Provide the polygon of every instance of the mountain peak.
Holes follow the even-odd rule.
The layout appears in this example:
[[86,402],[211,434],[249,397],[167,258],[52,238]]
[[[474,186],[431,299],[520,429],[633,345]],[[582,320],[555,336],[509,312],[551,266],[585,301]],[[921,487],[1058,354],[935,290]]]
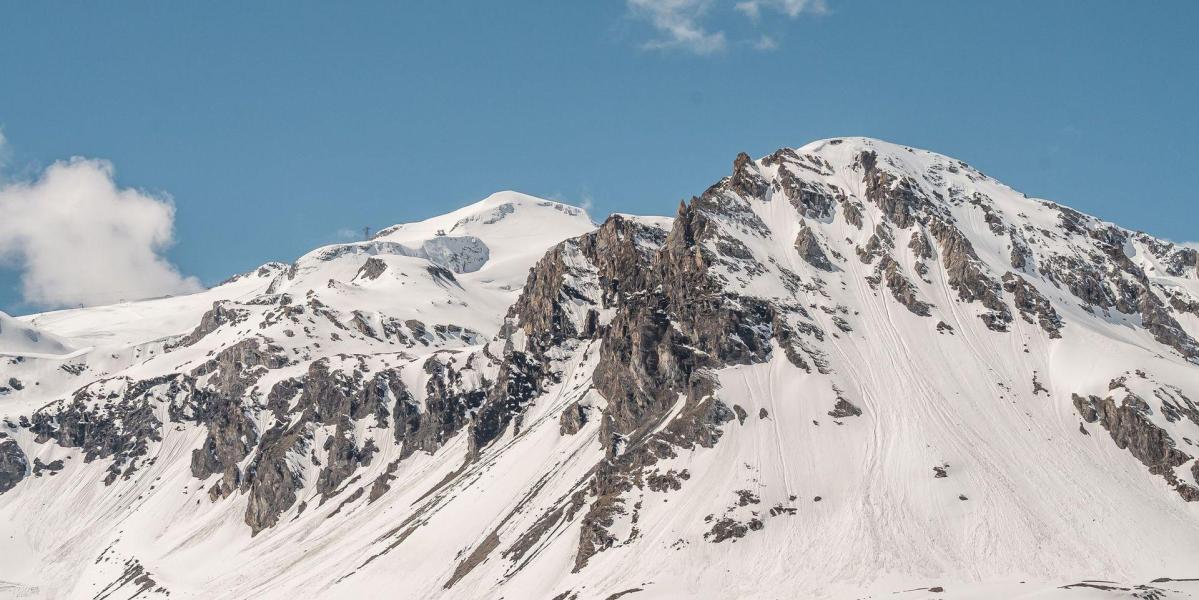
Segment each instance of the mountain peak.
[[1162,574],[1188,573],[1199,555],[1199,253],[1015,191],[953,158],[869,138],[834,138],[733,161],[733,172],[681,206],[674,218],[613,215],[597,228],[580,208],[505,191],[451,213],[385,229],[369,240],[318,248],[289,265],[270,265],[198,295],[32,316],[38,328],[84,350],[69,356],[0,357],[0,522],[9,524],[0,546],[30,559],[5,566],[1,580],[67,598],[99,589],[156,597],[263,597],[344,596],[577,598],[712,596],[828,598],[1031,595],[1066,599],[1102,587],[1170,598]]

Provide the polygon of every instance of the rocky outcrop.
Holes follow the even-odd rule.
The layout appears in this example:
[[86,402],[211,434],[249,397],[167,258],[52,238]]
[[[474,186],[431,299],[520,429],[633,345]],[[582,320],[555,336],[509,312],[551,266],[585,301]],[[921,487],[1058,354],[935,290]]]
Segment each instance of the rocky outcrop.
[[247,311],[233,307],[229,301],[215,301],[209,310],[202,317],[200,322],[192,332],[174,342],[167,344],[166,350],[170,351],[176,348],[191,346],[226,324],[236,324],[245,320],[248,316]]
[[135,383],[124,380],[103,380],[76,391],[70,400],[59,400],[37,411],[30,419],[30,431],[36,434],[35,442],[43,443],[53,440],[61,446],[81,449],[86,463],[99,459],[112,459],[104,483],[111,484],[119,477],[129,478],[139,467],[143,458],[147,456],[152,444],[161,440],[162,424],[156,416],[152,400],[158,392],[170,397],[186,384],[178,375]]
[[336,494],[343,482],[347,480],[361,467],[369,466],[377,449],[373,441],[368,439],[360,446],[353,434],[353,425],[347,417],[338,424],[334,433],[326,438],[323,448],[325,455],[322,468],[318,475],[315,486],[316,491],[326,500]]
[[856,249],[859,259],[865,264],[869,264],[873,263],[875,259],[888,253],[894,246],[894,238],[890,227],[885,223],[879,223],[876,227],[874,232],[865,245]]
[[862,229],[863,225],[863,221],[862,206],[856,202],[848,200],[842,203],[842,210],[846,221],[858,229]]
[[188,420],[203,425],[208,431],[203,445],[191,453],[191,472],[197,479],[205,479],[214,474],[221,473],[221,478],[209,491],[210,498],[214,500],[229,496],[241,486],[242,475],[238,464],[249,455],[259,438],[252,413],[245,407],[244,398],[247,392],[267,370],[280,368],[289,364],[280,349],[255,338],[249,338],[224,349],[213,358],[191,372],[193,378],[203,378],[204,384],[191,390],[184,402],[171,408],[172,421]]
[[[309,438],[306,426],[284,427],[280,422],[263,434],[257,454],[246,470],[246,476],[242,483],[241,492],[247,493],[248,501],[244,519],[253,536],[278,523],[280,515],[294,505],[297,498],[297,490],[303,486],[302,474],[294,467],[306,454]],[[295,455],[297,460],[289,462],[288,455]]]
[[[609,454],[594,474],[586,497],[593,498],[584,514],[576,570],[585,566],[591,556],[616,542],[608,530],[616,514],[626,512],[621,495],[643,484],[643,471],[662,458],[674,455],[674,449],[713,445],[719,438],[722,425],[736,418],[732,410],[717,398],[718,391],[707,371],[724,365],[762,362],[770,359],[771,339],[780,319],[780,308],[753,298],[732,295],[708,270],[714,261],[707,242],[722,235],[715,220],[729,214],[726,206],[716,206],[722,192],[715,187],[689,205],[681,207],[671,231],[648,272],[643,291],[625,298],[603,335],[600,359],[593,377],[595,388],[609,403],[602,416],[601,439]],[[677,401],[683,403],[683,409],[665,423]]]
[[1157,341],[1176,350],[1184,357],[1189,359],[1193,362],[1199,363],[1199,342],[1186,332],[1174,317],[1170,315],[1167,308],[1148,286],[1143,284],[1135,295],[1137,299],[1136,308],[1140,315],[1142,326],[1153,335]]
[[909,242],[908,247],[916,258],[922,260],[928,260],[934,258],[934,249],[927,235],[921,229],[913,232]]
[[470,411],[477,409],[485,399],[485,390],[473,388],[465,383],[461,370],[449,361],[445,361],[439,356],[432,356],[424,362],[423,369],[429,376],[426,386],[423,411],[397,377],[387,379],[386,384],[396,399],[394,406],[395,422],[395,441],[401,445],[401,457],[406,457],[417,451],[432,453],[441,447],[451,438],[468,425]]
[[387,269],[387,264],[381,259],[377,257],[369,257],[360,268],[354,277],[355,280],[361,279],[370,280],[378,279]]
[[[389,428],[392,413],[387,406],[394,402],[397,407],[411,405],[411,399],[395,371],[389,370],[379,371],[369,378],[359,372],[348,373],[331,368],[330,362],[324,359],[313,362],[302,379],[280,381],[271,390],[268,403],[275,416],[275,423],[260,435],[252,460],[241,478],[240,491],[249,495],[245,521],[255,534],[277,523],[280,515],[295,504],[297,493],[306,483],[297,466],[306,460],[322,467],[313,483],[324,500],[341,491],[341,486],[361,468],[370,464],[377,449],[372,439],[358,440],[353,433],[355,422],[371,418],[377,428]],[[317,430],[322,428],[330,432],[320,449],[324,456],[316,458],[313,442]],[[410,414],[407,421],[396,423],[397,434],[412,422]],[[414,443],[412,447],[404,446],[409,455],[418,446]]]
[[839,397],[833,409],[826,414],[835,419],[841,419],[851,417],[862,416],[862,410],[844,398]]
[[857,156],[858,166],[862,169],[866,199],[877,206],[888,220],[900,229],[905,229],[915,224],[919,214],[928,212],[931,206],[918,182],[908,176],[898,176],[881,167],[877,153],[867,150]]
[[4,433],[0,433],[0,494],[9,491],[25,478],[29,470],[28,459],[18,444]]
[[1178,449],[1167,432],[1153,423],[1148,417],[1149,407],[1143,400],[1129,392],[1119,404],[1111,395],[1101,399],[1095,396],[1082,397],[1076,394],[1072,395],[1073,403],[1085,422],[1098,424],[1107,430],[1117,447],[1124,449],[1148,468],[1151,473],[1162,476],[1173,486],[1178,487],[1180,483],[1173,471],[1193,458]]
[[1042,329],[1048,333],[1050,338],[1056,339],[1062,337],[1060,332],[1063,326],[1061,318],[1053,307],[1051,302],[1021,276],[1008,272],[1003,277],[1003,289],[1012,295],[1017,309],[1025,321],[1029,323],[1038,323]]
[[959,299],[965,302],[978,302],[991,311],[980,316],[989,329],[996,331],[1006,331],[1011,319],[1010,310],[1001,297],[1002,289],[999,283],[989,277],[970,241],[957,227],[950,222],[937,218],[930,222],[930,231],[940,244],[942,264],[948,284],[958,293]]
[[732,175],[729,182],[730,188],[736,191],[746,198],[763,198],[768,190],[769,185],[759,172],[755,163],[745,152],[738,154],[734,161]]
[[833,267],[826,254],[822,248],[817,236],[809,227],[803,225],[795,241],[794,245],[800,256],[803,260],[813,267],[823,271],[831,271]]
[[762,163],[766,166],[778,165],[777,175],[772,182],[776,189],[780,190],[801,216],[826,222],[831,219],[837,204],[845,201],[847,197],[844,191],[832,185],[806,177],[805,174],[829,175],[833,173],[831,165],[815,155],[800,155],[789,149],[783,149],[763,159]]
[[879,264],[879,270],[883,280],[895,299],[905,306],[913,314],[926,317],[931,316],[932,305],[919,300],[916,287],[901,271],[898,263],[889,256],[885,256]]
[[556,346],[601,337],[607,342],[612,325],[599,323],[597,311],[622,305],[632,292],[641,293],[655,281],[653,262],[667,237],[660,229],[615,214],[594,232],[563,243],[551,250],[531,271],[523,293],[510,310],[503,335],[510,335],[518,328],[524,335],[523,348],[507,348],[497,376],[471,425],[472,447],[476,452],[499,436],[512,423],[519,428],[520,415],[530,400],[557,379],[547,352]]

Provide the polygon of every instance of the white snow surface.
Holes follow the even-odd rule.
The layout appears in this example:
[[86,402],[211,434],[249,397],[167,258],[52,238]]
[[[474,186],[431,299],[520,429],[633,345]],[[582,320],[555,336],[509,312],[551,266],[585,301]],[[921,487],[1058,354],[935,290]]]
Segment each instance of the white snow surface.
[[21,356],[53,356],[67,354],[73,350],[70,345],[57,336],[40,330],[14,318],[4,312],[0,312],[0,355]]
[[[294,362],[259,379],[256,394],[326,358],[336,368],[399,369],[422,403],[431,356],[461,365],[523,345],[521,334],[497,336],[533,265],[552,247],[596,228],[582,209],[506,191],[444,216],[383,229],[372,240],[317,248],[290,265],[273,263],[195,295],[10,318],[0,314],[0,384],[15,377],[24,387],[0,395],[0,428],[34,462],[64,461],[62,470],[28,476],[0,498],[0,598],[282,598],[554,598],[643,600],[673,598],[1191,598],[1199,594],[1199,502],[1187,502],[1094,423],[1082,423],[1071,396],[1134,393],[1152,404],[1151,417],[1187,455],[1199,456],[1199,423],[1166,417],[1159,403],[1163,393],[1199,400],[1199,368],[1146,332],[1137,316],[1085,307],[1069,292],[1027,269],[1023,274],[1052,304],[1065,323],[1059,340],[1013,311],[1008,333],[991,332],[978,317],[980,305],[960,301],[936,257],[925,279],[917,276],[906,230],[895,229],[895,256],[933,315],[919,318],[868,280],[875,268],[854,256],[884,217],[865,197],[857,154],[873,149],[890,170],[921,179],[945,195],[983,193],[1003,221],[1029,233],[1036,258],[1079,253],[1082,242],[1060,232],[1058,211],[948,157],[862,137],[816,141],[793,151],[827,166],[752,165],[768,181],[788,167],[807,180],[834,185],[863,206],[863,228],[848,223],[839,208],[828,220],[801,217],[780,190],[751,208],[772,233],[761,238],[724,223],[767,269],[764,274],[727,273],[738,294],[801,304],[825,333],[821,348],[832,373],[804,372],[776,349],[768,363],[729,366],[716,372],[719,400],[749,415],[727,424],[714,447],[685,450],[653,467],[690,473],[678,491],[633,488],[610,530],[614,544],[575,570],[583,511],[563,517],[518,561],[511,545],[572,493],[604,457],[597,418],[571,436],[560,429],[560,415],[577,402],[597,414],[607,403],[591,384],[601,340],[565,344],[554,357],[560,378],[527,407],[519,433],[510,429],[473,461],[465,429],[432,454],[417,452],[403,459],[390,431],[360,420],[353,434],[378,445],[378,453],[337,496],[323,502],[311,486],[317,467],[295,457],[307,485],[277,525],[253,536],[243,519],[248,500],[243,492],[212,502],[207,493],[219,475],[198,481],[188,468],[205,428],[170,420],[168,397],[154,407],[163,429],[136,473],[105,484],[109,461],[57,444],[20,425],[19,420],[91,383],[122,390],[132,382],[197,368],[222,349],[251,337],[276,345]],[[995,279],[1011,269],[1011,237],[994,233],[977,205],[946,201],[947,208]],[[1199,272],[1171,275],[1145,239],[1134,238],[1126,252],[1156,287],[1199,301]],[[797,255],[793,242],[805,224],[838,256],[834,272],[817,272]],[[737,539],[714,543],[704,537],[720,517],[764,525]],[[352,495],[398,461],[388,492],[375,502]],[[238,317],[183,346],[216,304]],[[828,415],[839,395],[851,399],[863,415],[838,419]],[[823,287],[789,290],[776,269],[785,269]],[[305,307],[303,328],[276,317],[287,305]],[[461,578],[448,586],[462,562],[481,548],[492,548]],[[1199,314],[1174,313],[1185,332],[1199,337]],[[669,232],[673,219],[647,216],[638,222]],[[1195,486],[1192,461],[1176,469],[1177,480]],[[587,313],[581,304],[565,318],[580,324]],[[386,266],[376,277],[366,275],[370,258]],[[578,282],[583,293],[599,296],[597,282]],[[757,502],[738,503],[740,490],[751,491]],[[320,431],[311,446],[318,449],[330,432]],[[473,377],[495,377],[483,367]]]

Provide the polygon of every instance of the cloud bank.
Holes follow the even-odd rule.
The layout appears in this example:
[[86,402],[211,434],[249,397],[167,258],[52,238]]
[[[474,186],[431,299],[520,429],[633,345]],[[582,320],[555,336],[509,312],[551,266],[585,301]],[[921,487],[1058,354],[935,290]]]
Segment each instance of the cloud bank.
[[[20,269],[22,292],[25,302],[45,308],[92,305],[198,291],[203,288],[196,278],[184,276],[160,254],[173,240],[174,207],[170,200],[141,191],[117,188],[110,162],[75,158],[54,163],[31,182],[0,182],[0,264]],[[0,158],[5,153],[0,137]]]
[[[719,9],[724,4],[715,0],[626,0],[628,8],[634,17],[647,22],[657,31],[659,36],[642,44],[646,49],[677,49],[700,55],[709,55],[724,51],[728,45],[726,31],[705,24],[714,8]],[[759,24],[764,12],[775,12],[794,20],[803,13],[823,14],[828,10],[824,0],[743,0],[733,4],[733,8],[740,12],[755,25]],[[778,45],[774,38],[763,34],[754,41],[747,42],[757,50],[774,50]]]

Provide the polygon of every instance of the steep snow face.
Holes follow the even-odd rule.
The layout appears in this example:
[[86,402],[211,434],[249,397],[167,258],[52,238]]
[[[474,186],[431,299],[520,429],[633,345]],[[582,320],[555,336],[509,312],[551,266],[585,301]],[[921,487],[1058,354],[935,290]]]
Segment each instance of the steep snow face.
[[1039,598],[1190,597],[1199,572],[1199,254],[1017,192],[957,160],[876,140],[845,137],[735,160],[733,172],[668,218],[614,215],[598,228],[578,209],[506,191],[446,216],[385,229],[371,240],[316,249],[290,265],[269,265],[197,296],[33,316],[24,321],[93,349],[69,360],[25,359],[0,362],[0,382],[17,376],[25,385],[0,397],[0,550],[0,592],[63,598],[102,593],[180,598],[410,597],[415,598],[815,598],[1034,597]]

